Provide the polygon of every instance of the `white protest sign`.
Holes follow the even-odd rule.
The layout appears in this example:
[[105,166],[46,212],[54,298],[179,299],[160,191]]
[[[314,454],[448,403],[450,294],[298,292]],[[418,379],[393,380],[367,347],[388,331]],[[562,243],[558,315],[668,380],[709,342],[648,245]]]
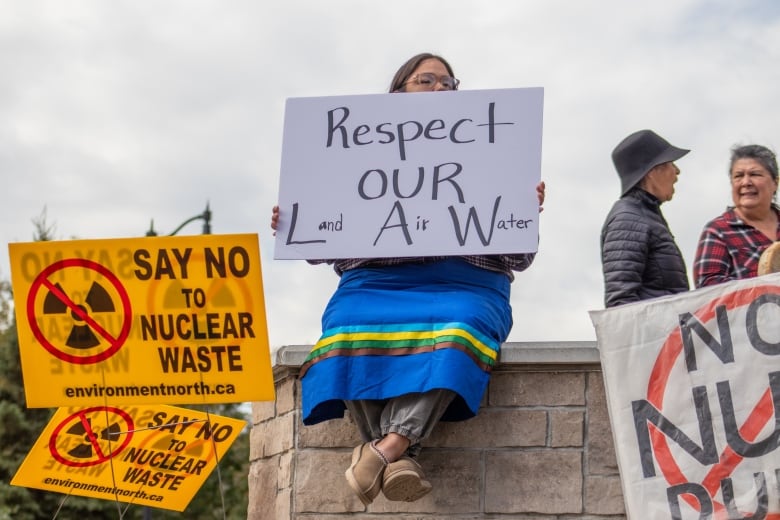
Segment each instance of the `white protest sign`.
[[278,259],[318,259],[479,254],[503,254],[536,252],[538,241],[538,203],[535,188],[541,178],[542,113],[543,88],[526,88],[406,94],[388,94],[288,99],[286,107],[279,198],[280,214],[274,257]]
[[628,516],[635,519],[780,519],[780,450],[780,274],[773,274],[591,313],[601,353],[609,409]]

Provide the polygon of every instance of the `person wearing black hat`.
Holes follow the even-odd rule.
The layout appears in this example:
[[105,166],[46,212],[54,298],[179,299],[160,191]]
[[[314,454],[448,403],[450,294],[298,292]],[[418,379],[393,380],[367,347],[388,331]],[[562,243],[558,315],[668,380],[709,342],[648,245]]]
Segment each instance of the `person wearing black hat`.
[[656,297],[684,292],[690,289],[684,260],[660,208],[661,204],[673,199],[674,185],[681,170],[673,162],[687,154],[689,150],[675,147],[651,130],[640,130],[623,139],[612,152],[612,159],[621,182],[621,197],[613,206],[606,219],[601,232],[601,256],[605,286],[605,304],[607,308]]

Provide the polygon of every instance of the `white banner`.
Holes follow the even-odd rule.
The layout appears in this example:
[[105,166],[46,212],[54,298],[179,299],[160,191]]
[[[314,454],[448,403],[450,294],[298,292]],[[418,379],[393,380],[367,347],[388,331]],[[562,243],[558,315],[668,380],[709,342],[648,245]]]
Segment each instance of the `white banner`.
[[633,519],[780,519],[780,453],[777,448],[780,444],[780,274],[773,274],[591,313],[599,345],[613,432],[628,516]]
[[280,214],[274,257],[280,259],[318,259],[524,253],[537,251],[539,214],[536,187],[541,178],[542,113],[543,90],[539,88],[402,94],[390,94],[288,99],[286,104],[279,197]]

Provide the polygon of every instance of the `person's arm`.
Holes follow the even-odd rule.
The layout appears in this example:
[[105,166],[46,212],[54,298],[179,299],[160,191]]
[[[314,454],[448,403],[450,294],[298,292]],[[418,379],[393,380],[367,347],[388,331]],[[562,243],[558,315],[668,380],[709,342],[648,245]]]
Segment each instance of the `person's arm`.
[[606,223],[602,232],[601,247],[602,266],[605,284],[605,304],[607,308],[641,300],[640,294],[648,253],[649,230],[647,225],[641,221],[640,215],[623,212],[616,215]]
[[[276,232],[278,225],[280,214],[279,207],[280,206],[276,205],[272,207],[271,227],[273,230],[273,236],[276,236]],[[325,263],[332,264],[335,260],[317,259],[308,259],[307,263],[314,265]]]
[[[534,261],[536,253],[522,253],[524,254],[504,255],[499,255],[500,261],[512,270],[520,272],[528,268]],[[536,190],[539,207],[539,213],[543,212],[543,206],[546,194],[546,186],[544,181],[542,181],[536,185]]]
[[731,260],[726,243],[720,233],[710,225],[703,229],[698,243],[693,267],[695,288],[699,288],[719,284],[734,279],[734,274],[731,268]]
[[536,253],[522,253],[524,254],[504,255],[498,255],[498,259],[511,270],[520,272],[528,268],[534,261]]
[[539,213],[543,212],[543,205],[545,200],[546,192],[546,185],[544,181],[540,181],[536,186],[536,190],[539,207]]
[[276,205],[272,207],[271,227],[273,231],[273,236],[275,236],[278,225],[280,211],[279,213],[279,207],[280,206]]

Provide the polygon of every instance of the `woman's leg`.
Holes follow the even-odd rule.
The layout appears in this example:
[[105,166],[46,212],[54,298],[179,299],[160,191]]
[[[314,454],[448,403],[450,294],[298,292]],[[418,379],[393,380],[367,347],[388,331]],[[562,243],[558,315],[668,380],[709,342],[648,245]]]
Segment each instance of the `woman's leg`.
[[377,449],[384,454],[389,463],[383,473],[382,490],[387,500],[400,501],[414,501],[420,499],[431,491],[432,487],[420,465],[411,457],[416,456],[420,449],[420,441],[428,437],[456,395],[450,390],[438,389],[429,392],[405,395],[389,400],[383,411],[381,425],[384,436],[376,445]]
[[416,456],[419,451],[419,442],[430,436],[434,427],[438,422],[455,396],[455,392],[445,389],[436,389],[423,393],[406,394],[395,398],[389,399],[382,412],[380,421],[381,439],[377,444],[378,448],[383,451],[390,462],[394,461],[409,450],[409,455]]
[[346,401],[346,405],[352,416],[365,443],[353,450],[352,463],[346,472],[346,477],[350,485],[365,505],[371,503],[381,490],[389,500],[404,501],[414,501],[427,494],[432,488],[419,464],[408,456],[419,452],[419,442],[430,435],[434,427],[455,397],[455,393],[449,390],[437,389],[428,392],[409,394],[385,400]]
[[357,427],[363,441],[367,442],[380,439],[384,436],[381,427],[381,419],[387,400],[358,400],[356,401],[344,401],[347,408]]
[[362,439],[366,442],[378,440],[377,446],[391,463],[408,451],[410,456],[416,456],[420,449],[419,445],[420,441],[430,436],[433,429],[455,396],[454,392],[444,389],[436,389],[428,392],[408,394],[385,400],[371,400],[345,401],[346,406],[355,422]]

